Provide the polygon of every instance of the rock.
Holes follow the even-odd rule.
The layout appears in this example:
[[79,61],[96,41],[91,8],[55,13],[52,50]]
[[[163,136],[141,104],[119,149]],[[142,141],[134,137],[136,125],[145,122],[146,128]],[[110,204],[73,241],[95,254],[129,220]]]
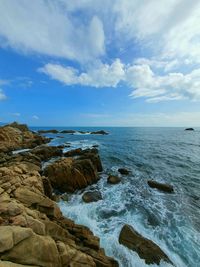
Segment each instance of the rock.
[[98,191],[88,191],[90,192],[85,192],[82,197],[82,200],[87,203],[94,202],[96,202],[102,199],[102,196],[100,192]]
[[100,131],[94,131],[89,134],[93,134],[104,135],[109,135],[107,134],[109,133],[103,130],[98,130]]
[[58,134],[59,132],[59,131],[55,129],[51,129],[49,130],[39,130],[38,133],[42,134],[49,133]]
[[60,198],[61,199],[64,201],[67,201],[65,202],[69,201],[69,197],[67,193],[65,193],[61,195]]
[[98,179],[97,171],[91,160],[87,159],[77,160],[70,158],[65,158],[57,161],[49,165],[44,171],[44,175],[48,177],[53,187],[57,189],[61,192],[74,192],[75,190],[83,188],[97,181]]
[[58,148],[60,147],[53,146],[41,145],[42,146],[37,146],[37,147],[31,150],[31,153],[35,155],[41,159],[39,160],[45,161],[43,160],[47,160],[53,157],[61,157],[63,153],[62,154],[62,149]]
[[120,177],[112,175],[111,175],[107,178],[107,182],[111,184],[117,184],[121,182],[121,181]]
[[29,130],[26,124],[20,124],[16,122],[14,122],[8,125],[8,126],[19,129],[19,130],[23,132],[28,131],[29,131]]
[[90,159],[97,170],[99,172],[103,171],[102,163],[101,162],[98,152],[98,150],[94,148],[90,149],[86,149],[84,150],[80,148],[76,149],[69,151],[65,153],[64,152],[64,156],[69,157],[76,157],[78,159]]
[[128,175],[129,174],[129,170],[128,170],[124,168],[120,168],[119,167],[118,172],[123,175]]
[[77,132],[74,130],[63,130],[59,133],[69,134],[73,134]]
[[21,149],[26,148],[32,148],[38,145],[40,145],[49,142],[49,139],[47,139],[28,130],[26,125],[21,125],[14,123],[14,125],[12,124],[1,127],[0,128],[0,152],[9,152],[9,151]]
[[160,264],[160,261],[163,260],[169,263],[172,263],[168,257],[155,243],[148,239],[143,237],[129,225],[124,225],[120,233],[119,239],[119,243],[138,253],[139,257],[145,260],[146,264]]
[[194,128],[186,128],[185,131],[194,131]]
[[162,191],[169,193],[173,193],[174,191],[173,186],[168,184],[159,183],[155,181],[151,180],[148,180],[148,185],[152,188],[156,188]]

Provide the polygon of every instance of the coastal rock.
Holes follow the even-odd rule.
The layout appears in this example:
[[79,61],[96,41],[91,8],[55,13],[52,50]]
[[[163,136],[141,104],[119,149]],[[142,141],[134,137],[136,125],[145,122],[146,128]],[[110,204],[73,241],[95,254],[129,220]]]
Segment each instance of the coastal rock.
[[128,225],[124,225],[120,233],[119,239],[119,243],[138,253],[139,257],[145,260],[146,264],[160,264],[160,261],[163,260],[167,262],[172,263],[171,262],[167,255],[159,248],[160,247],[150,240],[142,236],[130,226]]
[[89,192],[85,192],[82,197],[82,200],[87,203],[94,202],[96,202],[102,199],[102,196],[100,192],[98,191],[87,191]]
[[168,184],[160,183],[157,182],[153,180],[149,180],[147,181],[149,186],[152,188],[156,188],[161,191],[169,193],[173,193],[174,191],[173,186]]
[[42,134],[49,133],[58,134],[59,132],[59,131],[55,129],[51,129],[49,130],[39,130],[38,133]]
[[121,182],[121,181],[120,177],[112,175],[111,175],[107,178],[107,182],[110,184],[117,184]]
[[32,148],[38,145],[40,145],[49,142],[49,139],[47,139],[28,130],[26,125],[22,125],[15,123],[1,127],[0,128],[0,152],[6,152],[19,149],[26,148]]
[[77,131],[73,130],[63,130],[59,133],[68,134],[73,134]]
[[185,131],[194,131],[194,128],[186,128]]
[[31,150],[31,153],[35,155],[41,159],[39,160],[45,161],[43,160],[47,160],[53,157],[61,157],[63,153],[62,154],[62,149],[58,148],[60,147],[53,146],[41,145],[42,146],[37,146],[37,147]]
[[109,133],[103,130],[98,130],[100,131],[94,131],[89,134],[93,134],[104,135],[109,135],[107,134]]
[[123,175],[128,175],[129,174],[129,170],[128,170],[124,168],[120,168],[119,167],[118,172]]
[[44,175],[48,177],[53,187],[61,191],[62,192],[74,192],[75,190],[83,188],[97,181],[98,179],[97,170],[90,159],[79,159],[65,158],[57,161],[49,165],[44,171]]
[[98,152],[98,150],[94,148],[90,149],[91,148],[87,149],[84,150],[80,148],[76,149],[69,151],[65,153],[64,154],[65,157],[76,157],[78,159],[87,159],[91,160],[93,164],[97,170],[99,172],[103,171],[102,163],[101,162]]

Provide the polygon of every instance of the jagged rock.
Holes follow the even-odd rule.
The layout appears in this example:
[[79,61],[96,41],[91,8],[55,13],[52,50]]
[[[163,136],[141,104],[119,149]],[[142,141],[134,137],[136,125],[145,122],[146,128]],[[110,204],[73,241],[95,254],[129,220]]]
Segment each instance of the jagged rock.
[[173,193],[174,191],[173,186],[168,184],[159,183],[155,181],[151,180],[148,180],[148,185],[152,188],[157,188],[159,190],[169,193]]
[[35,155],[41,159],[39,160],[45,161],[43,160],[47,160],[53,157],[61,157],[62,155],[62,149],[59,147],[54,146],[40,145],[42,146],[37,146],[37,147],[31,150],[31,153]]
[[88,191],[90,192],[85,192],[82,197],[82,200],[87,203],[94,202],[96,202],[102,199],[102,196],[100,192],[98,191]]
[[120,177],[112,175],[111,175],[107,178],[107,182],[111,184],[117,184],[121,182],[121,181]]
[[169,260],[168,256],[159,248],[160,247],[150,240],[142,236],[130,226],[128,225],[124,225],[120,233],[119,239],[119,243],[122,244],[132,250],[137,252],[140,257],[141,258],[145,260],[146,264],[155,264],[153,263],[159,264],[161,260],[171,263],[170,258]]
[[14,122],[8,125],[8,126],[19,129],[19,130],[23,132],[28,131],[29,131],[28,126],[25,124],[20,124],[16,122]]
[[44,171],[44,175],[48,177],[53,187],[61,191],[62,192],[72,192],[78,189],[81,189],[98,180],[97,170],[95,168],[91,161],[92,160],[87,159],[79,160],[75,160],[71,158],[64,158],[53,163],[48,166],[47,167]]
[[43,137],[32,132],[27,130],[27,126],[25,125],[20,125],[15,123],[13,124],[8,125],[1,127],[0,128],[0,152],[6,152],[19,149],[26,148],[32,148],[38,145],[40,145],[48,142],[50,140]]
[[129,174],[129,170],[128,170],[124,168],[120,168],[119,167],[118,172],[123,175],[128,175]]

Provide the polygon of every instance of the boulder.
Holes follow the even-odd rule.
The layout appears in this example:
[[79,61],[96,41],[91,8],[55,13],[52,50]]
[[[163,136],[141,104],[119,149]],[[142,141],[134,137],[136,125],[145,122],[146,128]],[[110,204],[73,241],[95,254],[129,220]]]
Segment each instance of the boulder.
[[123,175],[128,175],[129,174],[129,170],[128,170],[124,168],[120,168],[119,167],[118,172]]
[[173,193],[174,191],[173,186],[168,184],[160,183],[157,182],[153,180],[149,180],[147,181],[149,186],[152,188],[156,188],[161,191],[169,193]]
[[87,191],[89,192],[85,192],[82,197],[82,200],[87,203],[94,202],[96,202],[102,199],[102,196],[100,192],[98,191]]
[[53,187],[57,189],[62,192],[74,192],[75,190],[83,188],[97,181],[98,179],[97,171],[91,160],[87,159],[77,160],[70,158],[65,158],[57,161],[53,163],[46,167],[44,171],[44,175],[48,177]]
[[112,175],[111,175],[107,178],[107,182],[110,184],[117,184],[121,182],[121,181],[120,177]]
[[145,238],[136,231],[129,225],[124,225],[120,233],[119,239],[119,243],[134,251],[138,253],[139,257],[145,260],[146,264],[157,264],[159,265],[161,260],[165,261],[172,264],[172,263],[166,254],[161,250],[159,246],[150,240],[146,238]]
[[16,122],[14,122],[8,125],[8,126],[19,129],[21,132],[29,131],[28,126],[25,124],[20,124]]

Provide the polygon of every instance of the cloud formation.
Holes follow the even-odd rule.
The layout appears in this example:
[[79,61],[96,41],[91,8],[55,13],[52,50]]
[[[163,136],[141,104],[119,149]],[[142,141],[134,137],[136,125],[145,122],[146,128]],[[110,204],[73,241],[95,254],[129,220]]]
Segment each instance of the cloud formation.
[[0,101],[7,99],[7,97],[3,91],[4,90],[0,89]]

